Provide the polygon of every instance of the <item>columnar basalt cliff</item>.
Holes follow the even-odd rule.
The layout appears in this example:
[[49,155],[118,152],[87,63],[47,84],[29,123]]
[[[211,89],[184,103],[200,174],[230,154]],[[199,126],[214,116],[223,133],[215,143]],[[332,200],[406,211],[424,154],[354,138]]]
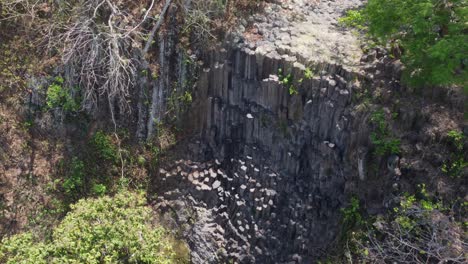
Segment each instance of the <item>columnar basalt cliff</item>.
[[[318,6],[302,4],[282,7],[274,4],[268,7],[281,12],[271,17],[256,17],[256,31],[265,31],[274,19],[278,26],[263,35],[264,41],[249,42],[248,35],[244,35],[245,43],[237,43],[235,35],[231,41],[209,53],[199,76],[190,113],[190,125],[199,135],[199,144],[192,143],[187,158],[197,161],[182,160],[161,170],[155,177],[156,192],[161,195],[158,199],[158,204],[163,212],[169,208],[180,213],[178,224],[198,219],[187,236],[193,247],[193,259],[195,263],[220,263],[229,259],[243,263],[308,263],[320,257],[336,239],[339,231],[339,209],[344,205],[347,183],[358,179],[359,164],[364,162],[368,135],[364,127],[358,133],[352,129],[360,126],[363,119],[352,111],[352,94],[365,79],[359,71],[360,50],[354,37],[348,33],[341,33],[330,24],[321,22],[323,17],[306,16],[320,14],[330,6],[324,3]],[[297,21],[293,18],[282,22],[278,20],[298,14],[300,7],[306,8],[305,17]],[[337,51],[317,48],[321,41],[334,42]],[[324,30],[323,36],[315,36],[318,27],[310,26],[315,23]],[[197,216],[186,216],[188,208],[192,207]],[[202,242],[199,234],[194,236],[198,227],[205,234]],[[348,7],[354,3],[345,1]],[[309,38],[307,43],[301,42],[305,38]],[[336,58],[345,58],[345,62]]]
[[[467,165],[468,125],[463,112],[467,96],[457,87],[428,87],[418,90],[405,86],[400,80],[405,68],[398,58],[382,47],[369,46],[367,38],[338,22],[347,10],[359,8],[365,0],[303,0],[221,1],[169,1],[141,1],[137,6],[142,7],[150,2],[152,7],[133,9],[127,16],[133,20],[138,12],[145,17],[133,42],[121,42],[126,57],[121,63],[133,62],[128,77],[128,91],[116,97],[96,84],[91,88],[95,101],[88,108],[79,83],[81,74],[72,63],[45,65],[48,75],[37,74],[29,79],[27,92],[15,87],[0,94],[0,127],[0,169],[1,235],[43,229],[45,235],[68,211],[76,200],[92,196],[113,195],[121,189],[146,189],[147,201],[153,208],[152,220],[171,230],[174,240],[185,240],[189,246],[191,263],[199,264],[236,263],[318,263],[331,256],[334,264],[369,252],[364,237],[381,239],[377,233],[392,225],[399,220],[398,209],[406,199],[422,199],[418,202],[437,214],[426,215],[447,237],[456,236],[455,243],[442,237],[443,248],[452,248],[461,260],[466,247],[461,229],[451,234],[446,227],[466,222]],[[191,19],[202,19],[204,33],[195,32]],[[354,252],[347,247],[348,242],[365,245],[365,249]],[[146,36],[152,26],[156,29],[155,39]],[[27,94],[26,105],[21,105],[20,94]],[[218,23],[223,14],[229,17],[225,23]],[[357,232],[363,241],[352,241]],[[189,255],[182,242],[180,250]],[[0,58],[13,54],[9,49]],[[419,254],[429,256],[425,251],[418,248]],[[211,36],[209,40],[202,38],[203,33]],[[159,13],[157,24],[152,18]]]
[[[424,144],[431,142],[425,148],[430,151],[434,138],[442,136],[452,125],[446,127],[434,119],[429,126],[441,127],[437,135],[422,127],[421,118],[439,110],[440,97],[418,102],[409,92],[407,100],[398,100],[398,106],[391,103],[395,91],[408,92],[400,83],[401,63],[389,57],[383,49],[375,49],[363,54],[356,35],[339,27],[336,20],[347,9],[360,6],[361,1],[343,0],[314,3],[306,1],[277,2],[268,4],[263,15],[256,15],[241,23],[238,31],[231,34],[224,44],[206,53],[198,75],[197,85],[192,92],[194,100],[185,123],[186,129],[196,135],[181,144],[175,163],[168,162],[153,177],[153,185],[158,196],[154,203],[163,218],[186,237],[192,249],[192,262],[197,263],[221,263],[232,261],[239,263],[314,263],[336,244],[340,236],[340,209],[346,205],[351,195],[357,195],[366,200],[366,210],[372,214],[381,213],[395,203],[395,195],[400,189],[413,190],[418,178],[438,174],[438,162],[430,157],[425,158],[423,168],[418,154]],[[396,111],[402,124],[397,129],[419,131],[420,136],[405,132],[401,142],[406,156],[386,155],[381,157],[374,155],[370,135],[373,128],[369,122],[371,113],[382,107],[388,113]],[[435,179],[425,182],[448,196],[447,188],[441,188]],[[416,101],[425,110],[416,116],[411,108]],[[462,107],[459,100],[442,102],[456,109]],[[366,97],[375,97],[380,107],[369,106]],[[460,119],[459,110],[454,110],[454,119]]]

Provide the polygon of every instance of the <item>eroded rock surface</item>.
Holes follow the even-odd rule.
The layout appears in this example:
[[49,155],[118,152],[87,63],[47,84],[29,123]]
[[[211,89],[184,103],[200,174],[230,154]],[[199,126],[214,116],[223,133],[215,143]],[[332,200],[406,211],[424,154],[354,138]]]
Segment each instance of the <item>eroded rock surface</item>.
[[[337,64],[349,69],[356,69],[362,54],[356,34],[344,29],[338,25],[338,18],[342,16],[346,10],[359,7],[364,1],[358,0],[339,0],[325,1],[303,0],[295,0],[291,1],[277,1],[268,5],[265,9],[265,15],[258,14],[251,18],[252,26],[247,28],[243,35],[247,48],[255,49],[257,54],[265,55],[278,59],[282,58],[292,62],[297,61],[305,65],[321,63]],[[240,32],[245,27],[241,25]]]
[[[193,128],[198,131],[200,145],[192,143],[190,157],[197,162],[181,160],[174,164],[169,164],[154,178],[159,197],[156,204],[161,211],[175,212],[176,218],[185,220],[174,224],[182,230],[191,244],[193,263],[223,263],[229,260],[241,263],[311,263],[321,256],[336,237],[339,227],[339,209],[345,201],[346,184],[357,172],[359,155],[349,152],[350,145],[365,144],[367,137],[365,129],[358,134],[353,132],[355,116],[349,107],[353,92],[358,86],[360,51],[356,37],[336,26],[337,19],[345,9],[358,6],[361,1],[278,1],[267,6],[265,14],[252,16],[253,28],[246,28],[242,36],[233,37],[229,44],[212,52],[200,74],[190,119]],[[186,215],[189,210],[193,216],[190,221],[178,214]]]
[[[346,9],[359,6],[362,1],[291,1],[268,2],[265,14],[257,14],[242,21],[237,33],[233,33],[222,47],[215,48],[205,56],[199,75],[186,125],[196,136],[181,143],[177,159],[183,159],[174,163],[169,160],[153,178],[153,187],[158,195],[153,204],[170,225],[189,241],[193,263],[316,263],[336,243],[340,230],[340,210],[346,203],[351,193],[366,202],[365,208],[370,215],[382,214],[396,205],[399,191],[415,192],[417,184],[427,184],[447,196],[453,195],[458,188],[464,193],[464,184],[441,184],[440,169],[444,158],[436,152],[450,152],[440,141],[448,130],[457,128],[463,118],[460,108],[461,96],[452,102],[440,101],[438,94],[428,99],[415,96],[399,83],[403,65],[384,50],[376,48],[362,55],[356,35],[337,26],[337,20]],[[374,155],[370,134],[374,128],[370,121],[371,113],[382,110],[394,136],[401,141],[401,155]]]

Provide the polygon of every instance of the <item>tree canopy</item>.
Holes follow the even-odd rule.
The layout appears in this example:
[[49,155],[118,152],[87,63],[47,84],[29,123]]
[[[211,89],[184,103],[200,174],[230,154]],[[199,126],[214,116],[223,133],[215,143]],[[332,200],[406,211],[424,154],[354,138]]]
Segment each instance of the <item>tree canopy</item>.
[[343,22],[352,26],[367,27],[369,34],[380,43],[398,47],[402,51],[401,59],[406,67],[404,79],[408,83],[415,86],[434,85],[466,85],[467,79],[466,69],[468,62],[468,38],[467,34],[468,28],[468,9],[466,0],[369,0],[364,9],[358,12],[350,11]]
[[169,237],[166,231],[161,227],[154,226],[151,222],[151,208],[145,205],[145,199],[143,194],[127,192],[119,192],[114,198],[108,196],[96,199],[84,199],[71,206],[71,211],[53,231],[52,238],[45,241],[35,238],[33,234],[28,232],[3,239],[0,245],[0,262],[9,264],[32,263],[40,264],[53,263],[152,263],[158,264],[185,263],[181,259],[187,258],[187,251],[176,254],[174,248],[176,248],[175,241]]

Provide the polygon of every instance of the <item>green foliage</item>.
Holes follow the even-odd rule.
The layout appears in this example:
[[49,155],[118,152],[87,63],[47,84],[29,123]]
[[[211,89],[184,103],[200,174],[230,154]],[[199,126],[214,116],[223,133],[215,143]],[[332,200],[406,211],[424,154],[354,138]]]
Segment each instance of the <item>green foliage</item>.
[[278,72],[279,82],[284,86],[288,88],[288,91],[290,95],[298,94],[298,92],[296,88],[293,83],[293,77],[291,73],[287,74],[288,75],[283,75],[282,69],[279,69]]
[[[346,243],[347,250],[351,250],[353,252],[359,252],[360,248],[356,245],[347,242],[353,239],[363,239],[364,235],[362,231],[366,224],[368,220],[364,219],[360,205],[360,200],[356,197],[352,197],[348,206],[340,209],[342,215],[341,220],[341,233],[339,243]],[[338,261],[333,261],[330,263],[338,263]],[[325,263],[329,263],[328,261]]]
[[452,143],[453,143],[457,150],[462,151],[463,149],[464,137],[463,133],[455,130],[452,130],[448,132],[447,136]]
[[94,184],[92,188],[93,193],[98,196],[101,196],[105,194],[107,190],[107,187],[103,184]]
[[370,121],[375,127],[374,131],[371,133],[370,138],[375,147],[375,154],[382,156],[390,154],[396,154],[400,153],[400,144],[401,144],[400,140],[395,138],[392,136],[388,127],[388,124],[385,118],[385,114],[383,110],[379,110],[372,113]]
[[309,80],[311,80],[314,76],[315,75],[311,68],[310,67],[306,67],[304,71],[304,78],[299,79],[298,82],[300,84],[302,84],[304,80],[304,79]]
[[453,84],[466,85],[467,79],[466,66],[466,53],[468,49],[467,21],[468,13],[466,6],[466,0],[451,0],[447,1],[431,0],[369,0],[367,6],[361,11],[350,11],[346,17],[341,19],[347,25],[360,27],[367,26],[371,36],[384,45],[391,41],[395,47],[399,46],[403,52],[401,59],[406,67],[404,78],[410,84],[415,86],[434,85],[449,85]]
[[[465,253],[467,248],[463,243],[464,235],[460,224],[451,219],[454,215],[453,206],[443,206],[442,202],[428,194],[425,184],[419,184],[417,193],[411,195],[406,193],[399,197],[399,204],[384,216],[380,215],[373,219],[366,219],[368,226],[363,226],[358,230],[350,231],[349,239],[346,244],[347,253],[346,257],[354,263],[379,263],[383,259],[392,263],[441,263],[448,259],[458,260],[453,262],[466,263],[466,257]],[[344,261],[339,261],[338,263],[344,263]]]
[[[182,91],[184,90],[179,88],[177,84],[174,84],[174,88],[171,93],[167,100],[168,110],[165,116],[173,121],[177,120],[180,116],[181,113],[183,113],[188,110],[193,100],[192,95],[190,91]],[[187,83],[182,86],[187,87]]]
[[159,158],[161,153],[161,149],[160,148],[156,143],[152,142],[148,142],[145,147],[149,150],[151,159],[150,161],[150,165],[153,167],[155,167],[157,166],[159,162]]
[[359,29],[364,29],[365,19],[361,11],[355,10],[349,10],[344,17],[340,18],[338,21],[340,24],[345,26],[358,28]]
[[409,231],[413,231],[414,228],[420,228],[419,226],[421,222],[420,215],[418,216],[412,213],[415,210],[421,210],[424,212],[430,212],[434,210],[444,210],[443,205],[439,202],[437,203],[432,201],[431,197],[427,193],[425,184],[418,184],[418,195],[410,195],[406,193],[402,196],[398,207],[393,208],[394,214],[394,220],[399,226],[405,230]]
[[9,238],[3,239],[0,245],[0,259],[2,263],[9,264],[27,264],[31,263],[40,264],[49,264],[46,260],[47,256],[49,253],[49,246],[41,242],[36,242],[31,233],[24,233],[22,234],[16,235]]
[[[7,264],[20,263],[100,263],[159,263],[163,264],[176,263],[188,263],[187,248],[176,243],[170,238],[165,230],[152,224],[152,209],[145,205],[146,201],[143,193],[132,193],[124,190],[113,197],[106,196],[96,199],[81,200],[71,207],[72,210],[53,231],[52,239],[45,241],[39,241],[30,233],[24,233],[3,239],[0,248],[0,261]],[[174,244],[182,248],[178,250],[179,254],[174,250]]]
[[69,175],[67,179],[63,182],[62,186],[66,194],[75,197],[79,194],[84,184],[85,173],[84,171],[85,167],[84,162],[79,159],[76,157],[74,157],[71,162],[69,171]]
[[118,156],[118,152],[117,148],[113,143],[110,136],[106,134],[102,131],[98,131],[92,138],[90,143],[92,147],[98,156],[99,158],[110,161],[116,161]]
[[140,155],[137,157],[137,164],[140,166],[144,166],[146,162],[146,160],[144,156]]
[[468,166],[468,162],[465,157],[464,144],[465,137],[462,133],[458,131],[453,130],[448,132],[447,136],[452,145],[456,148],[450,155],[449,159],[443,164],[441,168],[442,172],[452,177],[459,177],[461,174],[464,168]]
[[183,95],[181,97],[180,95],[180,99],[183,103],[187,104],[191,104],[193,100],[192,95],[189,91],[185,91]]
[[312,79],[314,76],[314,74],[312,70],[308,67],[307,67],[304,72],[304,78],[308,80]]
[[378,134],[374,133],[371,134],[371,139],[372,143],[376,146],[375,152],[377,155],[382,156],[388,154],[398,154],[400,151],[400,146],[401,144],[400,140],[396,139],[381,138]]
[[352,196],[350,204],[346,207],[341,209],[343,226],[345,230],[350,230],[354,228],[358,227],[364,224],[364,220],[361,214],[361,211],[359,202],[358,198]]
[[66,111],[78,111],[79,105],[74,99],[71,94],[69,90],[63,87],[64,81],[62,77],[56,77],[51,85],[47,89],[47,93],[46,104],[49,109],[56,108],[61,108]]

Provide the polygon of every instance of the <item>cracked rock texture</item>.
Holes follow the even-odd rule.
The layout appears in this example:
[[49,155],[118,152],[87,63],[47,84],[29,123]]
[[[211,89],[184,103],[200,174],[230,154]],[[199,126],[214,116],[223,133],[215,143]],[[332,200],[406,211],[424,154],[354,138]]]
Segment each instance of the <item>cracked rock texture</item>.
[[[340,65],[345,68],[357,70],[362,53],[355,34],[338,26],[338,18],[342,16],[346,10],[359,7],[364,1],[360,0],[335,0],[325,1],[303,0],[294,0],[292,1],[278,1],[265,7],[265,15],[254,15],[251,19],[252,25],[243,32],[244,40],[247,47],[255,49],[257,54],[265,55],[269,57],[282,58],[292,62],[296,61],[306,65],[324,62]],[[241,32],[244,26],[240,26]],[[241,40],[237,38],[234,42]]]
[[[464,97],[445,89],[425,89],[426,95],[416,96],[399,83],[403,65],[398,60],[390,58],[384,49],[375,48],[362,55],[357,36],[337,26],[337,20],[347,9],[359,7],[363,1],[351,0],[319,1],[292,0],[288,1],[269,1],[264,13],[241,19],[239,27],[228,36],[224,44],[205,53],[193,94],[193,102],[184,123],[186,130],[196,135],[181,143],[175,155],[177,162],[170,158],[153,177],[152,191],[158,195],[152,202],[163,220],[187,240],[190,245],[193,263],[315,263],[336,245],[340,230],[340,208],[344,207],[352,193],[364,201],[367,212],[372,215],[382,214],[397,203],[397,196],[400,191],[415,192],[415,186],[422,183],[444,197],[466,192],[465,185],[441,180],[440,167],[450,151],[441,141],[450,129],[462,130]],[[401,141],[402,155],[373,156],[369,135],[372,128],[368,117],[378,109],[384,110],[393,134]],[[177,62],[166,61],[176,70],[166,72],[187,76]]]
[[[346,9],[358,6],[362,1],[278,1],[267,6],[264,14],[250,17],[252,27],[239,26],[242,34],[233,35],[227,44],[209,53],[199,77],[190,116],[190,125],[199,135],[199,143],[189,143],[187,156],[196,161],[181,160],[174,164],[169,164],[154,177],[156,191],[159,195],[156,205],[162,213],[169,212],[177,219],[173,224],[182,230],[191,245],[193,263],[224,263],[229,260],[241,263],[311,263],[323,254],[335,239],[339,230],[339,208],[343,206],[348,181],[357,176],[359,162],[365,153],[357,152],[354,146],[367,144],[367,135],[364,127],[358,135],[354,130],[359,124],[350,107],[353,90],[359,86],[359,62],[362,55],[355,36],[336,27],[337,19]],[[290,82],[285,84],[285,77],[291,73]]]

